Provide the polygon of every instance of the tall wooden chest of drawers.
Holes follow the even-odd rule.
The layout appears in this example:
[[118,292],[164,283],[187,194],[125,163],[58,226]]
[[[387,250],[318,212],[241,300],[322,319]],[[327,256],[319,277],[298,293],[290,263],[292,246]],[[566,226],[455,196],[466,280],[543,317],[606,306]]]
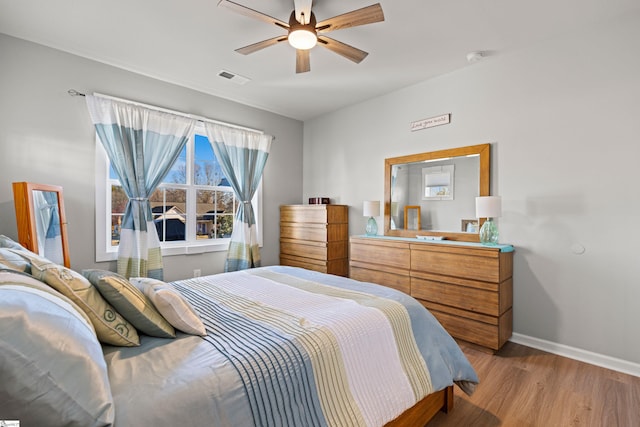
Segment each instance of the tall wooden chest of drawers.
[[325,273],[344,276],[348,276],[348,252],[349,246],[348,223],[348,205],[332,205],[281,205],[280,210],[280,264],[305,268]]
[[512,335],[513,265],[513,248],[509,245],[488,246],[463,242],[428,242],[417,239],[353,236],[351,240],[350,253],[350,277],[357,280],[368,281],[395,288],[411,295],[428,308],[452,336],[494,350],[499,350]]

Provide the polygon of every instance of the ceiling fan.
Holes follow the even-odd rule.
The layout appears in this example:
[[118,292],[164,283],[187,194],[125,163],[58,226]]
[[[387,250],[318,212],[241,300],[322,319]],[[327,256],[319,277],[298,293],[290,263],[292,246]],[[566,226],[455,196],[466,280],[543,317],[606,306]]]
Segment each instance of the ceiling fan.
[[291,14],[288,23],[239,4],[228,0],[220,0],[217,6],[223,6],[243,15],[275,25],[287,31],[286,35],[279,36],[262,41],[237,49],[236,52],[246,55],[287,40],[296,50],[296,73],[302,73],[310,71],[310,49],[318,44],[352,61],[359,63],[369,54],[362,50],[328,37],[323,34],[336,30],[384,21],[384,14],[379,3],[343,14],[318,22],[311,8],[312,0],[294,0],[294,9]]

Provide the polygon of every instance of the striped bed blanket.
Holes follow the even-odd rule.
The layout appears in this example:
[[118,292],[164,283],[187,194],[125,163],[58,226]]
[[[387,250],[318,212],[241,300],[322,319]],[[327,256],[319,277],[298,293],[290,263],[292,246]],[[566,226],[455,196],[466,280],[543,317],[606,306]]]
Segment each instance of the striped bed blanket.
[[[457,346],[437,322],[426,329],[435,328],[437,340],[421,344],[415,339],[425,333],[425,324],[435,321],[424,308],[402,301],[408,297],[386,288],[290,267],[264,267],[174,282],[174,286],[192,303],[203,319],[208,333],[205,339],[226,357],[241,378],[255,426],[380,426],[395,418],[429,393],[458,381],[468,392],[477,380],[475,374]],[[429,349],[434,343],[446,347],[446,351]],[[434,382],[433,367],[448,371],[436,373]],[[414,325],[419,318],[424,324]]]

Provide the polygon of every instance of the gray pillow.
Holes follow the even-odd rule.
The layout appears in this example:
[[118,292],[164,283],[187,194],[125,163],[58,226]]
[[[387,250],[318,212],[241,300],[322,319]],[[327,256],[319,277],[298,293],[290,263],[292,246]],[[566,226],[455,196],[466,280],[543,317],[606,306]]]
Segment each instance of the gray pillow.
[[94,269],[82,270],[83,276],[87,278],[99,291],[106,300],[127,320],[139,331],[150,336],[165,338],[175,338],[175,331],[173,327],[156,309],[150,300],[137,288],[121,275],[110,271]]
[[113,425],[115,414],[106,365],[101,348],[92,325],[77,306],[46,285],[28,276],[7,271],[0,271],[0,381],[0,403],[2,419],[20,420],[23,426],[76,426],[80,427]]
[[30,262],[26,259],[8,249],[4,247],[0,247],[0,263],[9,268],[18,271],[27,273],[31,273],[31,266]]
[[16,249],[23,250],[28,250],[25,248],[17,242],[16,242],[12,239],[4,235],[0,235],[0,247]]

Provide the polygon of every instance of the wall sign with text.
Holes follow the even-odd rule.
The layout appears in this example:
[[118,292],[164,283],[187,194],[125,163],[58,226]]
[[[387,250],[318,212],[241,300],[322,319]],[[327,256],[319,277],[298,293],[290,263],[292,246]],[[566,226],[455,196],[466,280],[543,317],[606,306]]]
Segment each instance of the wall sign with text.
[[410,130],[415,131],[450,123],[450,118],[451,114],[444,114],[439,116],[429,118],[416,121],[410,123]]

